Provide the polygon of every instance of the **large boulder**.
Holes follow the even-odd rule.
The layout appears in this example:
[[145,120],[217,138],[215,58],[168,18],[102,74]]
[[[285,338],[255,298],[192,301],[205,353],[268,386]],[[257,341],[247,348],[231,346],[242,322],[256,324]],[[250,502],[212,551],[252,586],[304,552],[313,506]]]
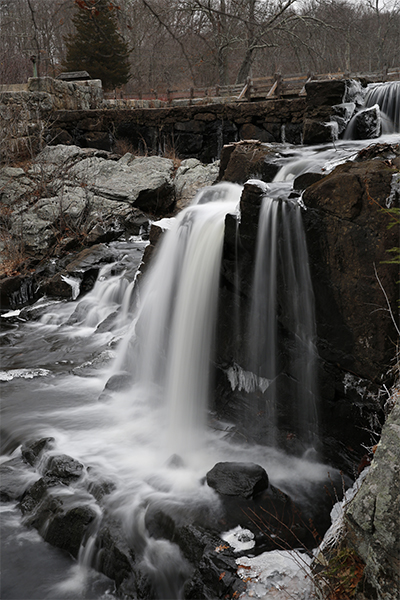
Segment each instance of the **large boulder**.
[[347,86],[346,80],[341,79],[331,80],[325,79],[327,80],[311,80],[305,84],[307,106],[310,107],[330,106],[341,104],[344,100],[346,92]]
[[246,498],[250,498],[255,496],[260,493],[268,487],[268,476],[265,470],[261,466],[251,463],[234,463],[228,462],[226,463],[218,463],[207,473],[206,477],[208,485],[213,488],[220,494],[231,496],[238,496]]
[[208,165],[204,165],[197,159],[192,158],[182,161],[176,172],[174,181],[176,200],[176,209],[181,210],[190,204],[198,190],[203,187],[212,185],[217,180],[219,167],[219,162],[215,162]]
[[274,177],[280,169],[279,160],[282,157],[275,147],[257,141],[251,140],[228,144],[222,148],[220,163],[219,180],[243,184],[248,180],[253,178],[268,182],[272,181]]
[[72,167],[69,173],[70,177],[74,178],[96,195],[120,202],[126,202],[149,213],[156,214],[165,214],[173,206],[175,199],[173,181],[174,164],[172,160],[156,156],[146,157],[137,157],[127,154],[118,161],[109,161],[95,156],[81,161]]
[[382,126],[382,120],[379,105],[377,104],[373,106],[360,111],[354,116],[350,122],[346,135],[349,139],[353,139],[357,140],[378,138],[381,134]]
[[368,160],[361,162],[348,162],[338,167],[329,175],[307,188],[302,198],[308,209],[304,214],[307,236],[310,263],[316,300],[317,321],[320,356],[332,362],[340,363],[341,367],[362,377],[372,380],[380,377],[385,365],[389,367],[394,351],[395,330],[389,307],[394,310],[397,297],[396,266],[383,262],[390,258],[388,250],[398,245],[396,228],[388,228],[392,221],[386,203],[392,192],[392,179],[397,169],[386,161]]

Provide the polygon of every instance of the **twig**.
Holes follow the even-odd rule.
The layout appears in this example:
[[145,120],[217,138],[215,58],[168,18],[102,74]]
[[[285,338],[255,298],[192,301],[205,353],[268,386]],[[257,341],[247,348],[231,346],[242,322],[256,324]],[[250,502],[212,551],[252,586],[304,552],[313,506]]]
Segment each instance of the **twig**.
[[388,297],[384,288],[379,278],[376,267],[375,263],[373,263],[375,275],[379,285],[385,297],[388,308],[389,313],[391,317],[393,323],[398,335],[400,336],[400,330],[398,326],[394,317],[393,313]]

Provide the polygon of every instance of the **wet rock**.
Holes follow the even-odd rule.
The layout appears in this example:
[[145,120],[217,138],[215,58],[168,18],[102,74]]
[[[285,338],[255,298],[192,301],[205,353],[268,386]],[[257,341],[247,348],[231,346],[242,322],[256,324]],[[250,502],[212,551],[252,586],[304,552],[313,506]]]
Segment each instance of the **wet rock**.
[[[56,506],[57,512],[51,520],[50,518],[44,537],[45,541],[53,545],[70,553],[73,557],[77,558],[81,546],[89,527],[96,517],[96,512],[88,506],[79,506],[71,508],[64,513],[60,511],[60,507]],[[53,505],[49,510],[53,510]]]
[[[228,562],[218,557],[214,562],[213,557],[207,556],[202,560],[191,579],[185,583],[184,590],[184,595],[185,599],[202,600],[213,600],[217,598],[238,597],[241,592],[245,590],[245,584],[232,573],[235,564],[233,559]],[[231,595],[236,593],[236,597]],[[230,568],[231,572],[227,569]]]
[[[116,488],[115,482],[109,481],[99,481],[96,479],[88,484],[88,490],[99,503],[102,499],[106,496],[112,493]],[[90,466],[88,470],[90,473]]]
[[162,219],[161,221],[157,221],[152,223],[150,228],[149,237],[149,243],[146,247],[143,255],[141,268],[141,272],[144,273],[148,266],[151,262],[151,258],[157,246],[160,242],[162,238],[165,231],[169,228],[168,223],[171,219]]
[[300,543],[307,547],[312,547],[315,541],[303,520],[299,511],[294,505],[289,496],[270,484],[268,487],[253,498],[246,498],[240,495],[236,496],[224,494],[220,494],[221,506],[221,513],[214,526],[214,530],[221,533],[232,530],[239,525],[243,528],[253,533],[255,542],[255,551],[259,552],[269,550],[286,548],[290,549]]
[[30,276],[16,275],[16,276],[0,279],[0,305],[2,309],[11,309],[33,303],[38,297],[38,286],[36,283],[34,278]]
[[[32,515],[40,514],[39,508],[42,500],[44,499],[50,489],[60,485],[60,481],[58,478],[50,476],[43,476],[27,489],[19,505],[23,515],[31,515],[30,522],[32,519]],[[40,517],[38,521],[34,519],[35,522],[41,523],[46,521],[47,513],[47,508],[44,517]]]
[[352,139],[360,140],[378,138],[381,134],[381,122],[380,109],[378,105],[372,107],[361,111],[354,116],[348,128],[348,136]]
[[49,458],[46,467],[46,475],[48,476],[57,478],[64,483],[70,482],[78,478],[83,474],[84,466],[79,462],[67,455],[58,455]]
[[0,502],[7,502],[13,500],[20,500],[28,487],[37,477],[35,473],[27,469],[27,466],[19,455],[16,457],[5,462],[0,465]]
[[22,456],[31,466],[35,466],[45,450],[51,449],[55,440],[52,437],[43,438],[32,442],[27,442],[23,444],[21,450]]
[[[127,544],[125,538],[121,530],[121,526],[114,521],[108,519],[100,528],[97,534],[95,543],[97,558],[97,569],[115,581],[118,588],[123,582],[129,580],[134,569],[134,562],[135,556],[132,549]],[[127,589],[131,588],[128,584]]]
[[382,598],[389,600],[395,600],[399,597],[400,589],[399,583],[400,521],[399,505],[400,501],[400,404],[398,399],[383,428],[381,439],[376,449],[372,464],[356,495],[350,502],[345,512],[346,542],[354,548],[365,564],[364,581],[371,588],[369,597]]
[[305,173],[296,177],[293,183],[293,188],[298,191],[302,191],[306,189],[310,186],[319,181],[325,176],[319,173],[308,172],[310,173]]
[[224,463],[217,463],[206,475],[207,484],[214,489],[220,494],[231,496],[238,496],[246,498],[252,498],[264,490],[268,488],[268,476],[265,470],[261,466],[251,463],[236,463],[226,462]]
[[259,179],[265,182],[271,182],[280,168],[279,163],[280,154],[277,150],[265,144],[255,141],[242,141],[244,142],[233,143],[223,147],[221,155],[219,176],[219,180],[224,181],[230,181],[236,183],[243,183],[250,179]]
[[345,130],[356,109],[356,105],[355,102],[346,102],[332,107],[333,113],[331,118],[337,123],[338,127],[338,135],[340,136]]
[[303,133],[303,137],[304,143],[309,145],[326,143],[331,142],[335,139],[332,129],[329,122],[319,120],[309,119],[309,118],[304,120]]
[[41,284],[40,289],[41,293],[50,297],[70,300],[73,299],[73,289],[69,283],[64,279],[62,274],[58,273],[46,281]]
[[132,375],[126,372],[124,373],[120,373],[116,374],[109,378],[105,386],[105,390],[112,391],[123,391],[129,389],[132,384]]
[[166,467],[176,469],[184,468],[185,467],[185,463],[184,459],[180,456],[176,454],[174,454],[170,456],[166,462]]
[[371,313],[365,305],[365,297],[374,305],[387,307],[377,276],[378,276],[391,304],[396,304],[395,273],[394,265],[384,264],[389,248],[396,246],[397,235],[392,229],[388,229],[389,219],[384,209],[386,200],[390,195],[394,169],[384,161],[371,160],[358,163],[349,162],[336,168],[332,173],[304,191],[303,200],[311,213],[304,212],[317,312],[318,333],[321,346],[320,353],[323,358],[328,357],[330,347],[332,351],[328,359],[334,362],[340,362],[341,366],[362,378],[373,379],[382,373],[384,363],[389,365],[393,352],[394,326],[389,314],[384,310]]
[[186,575],[187,580],[184,587],[184,598],[216,598],[231,597],[235,591],[245,589],[236,573],[237,567],[233,550],[215,532],[208,530],[199,524],[179,524],[179,520],[175,520],[165,513],[159,511],[153,514],[146,520],[147,526],[151,526],[149,533],[158,538],[167,539],[177,545],[185,558],[192,566],[194,570],[190,576]]

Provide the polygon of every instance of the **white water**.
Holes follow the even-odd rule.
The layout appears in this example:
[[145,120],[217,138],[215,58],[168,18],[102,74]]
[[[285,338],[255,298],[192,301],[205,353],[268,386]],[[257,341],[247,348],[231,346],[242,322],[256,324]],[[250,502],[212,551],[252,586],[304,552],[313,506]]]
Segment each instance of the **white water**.
[[277,218],[279,203],[266,196],[261,207],[259,222],[259,232],[257,238],[256,256],[249,319],[249,346],[248,350],[250,371],[261,377],[266,378],[270,382],[269,391],[269,398],[265,405],[265,417],[269,445],[275,446],[276,428],[276,405],[275,384],[270,388],[276,377],[277,322],[276,315],[277,257],[277,237],[278,233]]
[[356,123],[360,114],[365,113],[365,119],[368,124],[369,132],[367,137],[374,138],[378,138],[381,134],[386,135],[400,132],[400,81],[390,82],[374,84],[369,85],[365,92],[364,100],[360,110],[354,114],[348,125],[343,138],[350,140],[358,136]]
[[365,97],[365,107],[371,107],[377,104],[380,108],[382,115],[383,127],[382,134],[388,134],[400,131],[400,82],[394,82],[371,85],[369,88]]
[[[82,300],[69,303],[52,303],[32,311],[44,312],[40,320],[24,324],[17,322],[11,333],[14,342],[2,348],[2,368],[6,374],[2,386],[3,461],[26,440],[47,436],[56,438],[52,454],[66,453],[90,467],[81,482],[65,491],[87,495],[87,502],[92,502],[86,490],[92,482],[112,481],[117,487],[105,500],[105,509],[121,522],[130,545],[141,554],[144,569],[156,575],[160,598],[166,593],[176,598],[185,575],[185,564],[177,549],[166,542],[149,537],[145,523],[146,512],[159,505],[172,515],[219,512],[218,501],[213,491],[200,481],[217,461],[226,460],[255,462],[265,467],[272,483],[288,493],[304,506],[313,505],[316,492],[321,490],[326,482],[328,467],[263,446],[231,444],[225,437],[222,424],[216,429],[205,427],[205,406],[209,387],[206,355],[212,345],[215,305],[208,311],[203,303],[216,298],[212,291],[219,273],[211,257],[218,263],[225,212],[235,212],[237,196],[223,203],[220,197],[213,207],[203,203],[181,215],[165,238],[158,258],[141,289],[138,310],[133,304],[129,257],[137,250],[120,248],[116,263],[104,268],[93,291]],[[100,591],[89,582],[94,575],[85,569],[63,568],[52,582],[48,581],[49,572],[58,559],[58,552],[45,560],[46,564],[37,567],[24,588],[22,583],[15,589],[5,573],[4,597],[16,600],[42,598],[51,600],[112,597],[112,584],[106,582]],[[355,154],[362,144],[346,143],[337,148],[288,149],[288,162],[305,153],[307,161],[318,169],[331,169],[333,164]],[[130,390],[102,395],[108,377],[123,370],[133,373],[135,382]],[[232,385],[255,385],[264,390],[265,378],[254,379],[238,367],[232,374]],[[88,565],[95,561],[91,539],[87,541],[80,558]],[[201,252],[192,247],[186,235],[197,226]],[[28,545],[22,541],[17,552],[19,559],[30,561]],[[17,581],[24,568],[14,559],[10,577]],[[168,463],[171,454],[179,450],[184,464]],[[177,429],[169,424],[170,408],[181,422]],[[190,366],[189,356],[198,361],[205,378]],[[170,372],[182,366],[182,386]],[[178,282],[194,286],[193,292],[179,290]],[[14,533],[6,537],[8,548],[15,548]],[[202,228],[208,220],[211,227],[210,237],[206,237]],[[17,516],[12,532],[19,531],[20,521]],[[203,259],[209,263],[206,276],[202,267]],[[293,162],[286,173],[294,172]],[[172,252],[167,260],[166,247]],[[196,338],[201,344],[194,349]],[[187,325],[181,328],[181,317]],[[33,378],[26,379],[29,370]],[[6,512],[6,524],[11,522]]]

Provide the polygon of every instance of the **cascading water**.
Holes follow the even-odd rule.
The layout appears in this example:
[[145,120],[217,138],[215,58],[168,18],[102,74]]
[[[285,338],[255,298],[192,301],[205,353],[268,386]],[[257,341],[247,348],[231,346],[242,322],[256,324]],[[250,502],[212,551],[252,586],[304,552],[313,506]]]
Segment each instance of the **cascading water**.
[[268,396],[265,406],[265,421],[268,441],[271,445],[275,445],[276,437],[276,390],[275,379],[277,374],[276,369],[276,343],[277,337],[276,300],[277,238],[277,224],[278,202],[265,197],[260,213],[259,230],[257,241],[256,256],[249,319],[249,371],[268,381]]
[[118,361],[118,367],[134,373],[133,396],[138,388],[163,397],[168,410],[168,447],[171,453],[187,456],[188,452],[198,448],[203,429],[208,403],[210,360],[216,314],[218,285],[224,230],[224,220],[227,212],[236,212],[240,198],[241,186],[226,183],[212,190],[205,188],[198,196],[195,204],[182,212],[167,232],[159,250],[159,254],[142,290],[140,308],[134,323],[134,329],[125,343]]
[[278,443],[278,432],[288,430],[305,449],[316,444],[317,421],[316,414],[316,360],[314,302],[305,238],[301,218],[301,206],[298,201],[288,199],[292,184],[284,183],[266,184],[260,213],[248,328],[248,355],[247,370],[256,376],[254,380],[267,382],[263,394],[258,390],[254,399],[259,417],[263,414],[264,422],[263,433],[266,442],[274,446]]
[[[331,468],[297,454],[289,456],[275,447],[231,441],[225,423],[206,428],[206,408],[211,376],[209,363],[213,342],[219,273],[225,216],[236,211],[241,188],[225,186],[206,189],[196,204],[172,221],[150,269],[139,282],[137,296],[132,289],[144,243],[137,241],[140,249],[119,244],[114,263],[103,268],[93,292],[70,303],[40,303],[30,309],[35,318],[24,324],[17,315],[7,317],[11,322],[0,349],[2,361],[2,462],[18,461],[21,444],[30,439],[55,438],[37,471],[14,468],[21,491],[43,476],[49,458],[66,453],[88,467],[79,481],[54,490],[56,502],[82,503],[96,515],[79,552],[79,565],[42,543],[38,535],[21,527],[21,519],[13,501],[2,507],[4,533],[3,596],[12,600],[33,599],[65,600],[114,598],[113,585],[85,568],[101,564],[100,528],[116,521],[127,545],[136,557],[138,569],[154,582],[154,589],[147,597],[182,598],[182,586],[191,571],[177,546],[164,539],[156,539],[151,532],[152,516],[160,513],[191,522],[202,522],[219,511],[218,497],[203,481],[205,473],[218,461],[254,462],[265,467],[272,483],[291,496],[302,507],[315,507],[316,490],[322,490]],[[286,384],[285,398],[290,397],[291,426],[305,447],[315,444],[315,416],[313,300],[301,227],[301,206],[287,197],[294,175],[306,171],[325,172],[355,155],[362,145],[346,142],[333,148],[289,149],[276,182],[265,187],[258,243],[260,248],[250,320],[237,324],[239,334],[248,327],[253,340],[244,350],[249,362],[241,368],[235,364],[228,375],[233,388],[281,397],[280,379]],[[278,437],[284,408],[271,402],[267,422],[271,444]],[[282,336],[286,345],[282,351],[279,346]],[[234,286],[239,289],[241,280],[235,279]],[[122,384],[130,377],[128,389]],[[129,264],[135,253],[134,268]]]
[[400,131],[400,82],[396,81],[376,84],[370,84],[366,90],[363,104],[359,111],[354,114],[350,121],[344,134],[344,138],[349,140],[353,139],[376,138],[382,135],[387,135]]
[[376,84],[370,86],[365,97],[365,107],[368,108],[377,104],[379,107],[383,117],[382,132],[384,134],[388,134],[400,131],[400,82],[392,82],[388,83]]

